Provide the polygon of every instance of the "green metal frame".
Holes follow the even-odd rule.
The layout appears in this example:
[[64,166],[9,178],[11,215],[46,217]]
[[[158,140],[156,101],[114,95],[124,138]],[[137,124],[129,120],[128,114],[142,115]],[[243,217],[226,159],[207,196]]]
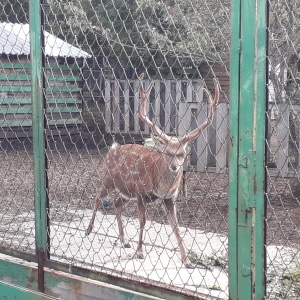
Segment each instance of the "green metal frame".
[[22,300],[27,299],[84,299],[99,299],[130,300],[136,299],[145,300],[158,300],[160,298],[137,292],[134,292],[124,288],[112,286],[95,280],[86,280],[85,277],[72,275],[51,269],[47,268],[44,269],[45,285],[45,293],[38,292],[38,269],[35,263],[24,262],[23,264],[15,263],[11,261],[5,261],[1,262],[2,268],[0,270],[0,277],[4,277],[5,281],[0,281],[0,299],[18,299]]
[[[135,299],[146,300],[155,299],[186,300],[199,299],[199,297],[185,294],[181,291],[172,290],[167,287],[160,287],[147,283],[116,277],[112,275],[83,268],[74,266],[68,264],[50,260],[46,260],[44,266],[44,291],[43,295],[48,295],[52,297],[58,297],[62,296],[62,285],[69,293],[75,293],[76,296],[67,299],[73,299],[77,297],[79,299],[110,299],[131,300]],[[29,294],[39,292],[38,281],[39,276],[38,265],[38,258],[34,255],[5,248],[0,248],[0,253],[8,254],[8,259],[0,260],[0,282],[11,283],[17,291],[19,287],[21,291],[15,299],[23,300],[24,288]],[[10,292],[4,288],[0,290],[0,296],[7,296]],[[104,297],[108,294],[114,295],[114,297]],[[203,299],[207,299],[207,295],[203,295]],[[18,258],[17,263],[13,258]]]
[[266,31],[267,25],[266,20],[267,0],[234,0],[232,4],[232,35],[231,68],[230,136],[229,213],[229,277],[230,299],[263,299],[265,295],[265,230],[264,217],[265,205],[264,192],[265,170],[264,166],[265,146],[266,80],[266,54],[267,50]]
[[21,299],[24,300],[33,300],[60,299],[58,298],[54,298],[38,292],[33,291],[29,289],[23,288],[17,285],[14,285],[0,280],[0,296],[2,299],[11,300]]
[[30,45],[31,75],[32,88],[31,86],[32,98],[32,119],[34,162],[34,178],[35,216],[35,229],[36,253],[38,260],[38,287],[39,291],[44,292],[44,263],[48,256],[47,246],[49,246],[49,219],[47,214],[49,206],[47,194],[47,176],[46,172],[47,166],[45,151],[46,144],[45,141],[45,115],[44,117],[45,102],[43,90],[45,81],[43,71],[45,64],[43,54],[44,45],[43,30],[43,17],[41,9],[41,0],[31,0],[29,4],[30,30]]

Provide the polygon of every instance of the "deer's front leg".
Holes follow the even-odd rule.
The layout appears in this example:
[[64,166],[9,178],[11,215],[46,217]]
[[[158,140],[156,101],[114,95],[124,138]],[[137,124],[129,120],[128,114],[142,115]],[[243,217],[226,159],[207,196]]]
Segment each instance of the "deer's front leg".
[[143,234],[144,228],[146,221],[146,213],[145,206],[143,200],[143,199],[140,195],[138,198],[138,202],[139,218],[140,228],[139,239],[137,249],[137,257],[141,259],[145,258],[144,257],[143,252]]
[[125,235],[124,230],[122,219],[122,213],[124,201],[122,198],[118,198],[115,203],[116,212],[116,216],[119,230],[119,234],[121,242],[125,248],[131,248],[130,244],[129,244],[128,240]]
[[176,207],[173,199],[165,199],[164,202],[168,221],[171,226],[174,233],[176,237],[179,247],[182,261],[184,264],[186,268],[194,268],[194,267],[191,263],[188,257],[182,240],[180,236],[176,211]]

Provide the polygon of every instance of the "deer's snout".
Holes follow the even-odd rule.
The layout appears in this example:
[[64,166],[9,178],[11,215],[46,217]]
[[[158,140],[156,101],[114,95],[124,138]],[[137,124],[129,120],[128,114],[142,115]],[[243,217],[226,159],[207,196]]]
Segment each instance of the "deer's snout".
[[180,166],[172,164],[170,166],[170,170],[173,172],[177,173],[179,171],[180,167]]

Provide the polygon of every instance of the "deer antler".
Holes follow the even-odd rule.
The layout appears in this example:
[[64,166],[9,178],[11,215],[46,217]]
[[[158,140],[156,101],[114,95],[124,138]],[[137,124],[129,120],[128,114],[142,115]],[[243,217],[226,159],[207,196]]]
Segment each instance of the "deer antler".
[[139,111],[139,116],[142,121],[151,128],[151,129],[157,136],[166,141],[169,141],[171,138],[166,134],[157,126],[155,125],[154,121],[150,121],[150,120],[147,115],[146,106],[152,89],[154,84],[153,80],[145,92],[142,82],[144,76],[144,72],[139,76],[140,84],[141,82],[140,95],[141,101]]
[[211,123],[212,119],[212,117],[217,106],[217,104],[219,100],[219,87],[218,82],[215,78],[214,80],[215,92],[215,98],[213,102],[212,97],[210,93],[207,89],[203,89],[207,97],[210,107],[209,114],[206,120],[198,127],[188,134],[183,138],[181,140],[182,143],[187,143],[192,140],[196,139],[200,133],[202,131]]

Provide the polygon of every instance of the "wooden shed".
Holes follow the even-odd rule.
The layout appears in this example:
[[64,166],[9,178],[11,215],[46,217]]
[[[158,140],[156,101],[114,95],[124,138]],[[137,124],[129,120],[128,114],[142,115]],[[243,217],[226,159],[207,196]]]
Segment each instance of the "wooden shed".
[[[29,24],[22,24],[0,23],[0,138],[27,137],[32,135],[31,81],[29,28]],[[90,56],[89,54],[76,47],[75,47],[45,31],[45,73],[46,121],[47,133],[52,135],[59,134],[69,134],[76,133],[80,130],[82,122],[82,94],[81,90],[82,86],[82,67],[84,63],[84,59]]]

